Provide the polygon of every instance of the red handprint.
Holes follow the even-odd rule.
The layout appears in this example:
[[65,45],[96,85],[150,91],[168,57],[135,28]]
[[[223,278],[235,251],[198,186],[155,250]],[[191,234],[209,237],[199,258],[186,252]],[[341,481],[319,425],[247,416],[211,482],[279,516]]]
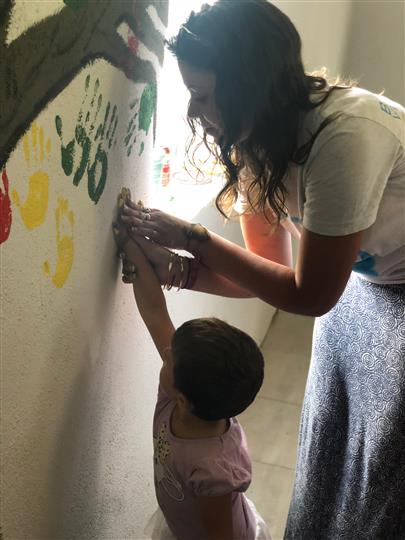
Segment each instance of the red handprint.
[[12,219],[11,204],[9,194],[9,182],[5,168],[2,173],[2,179],[4,190],[0,187],[0,244],[6,241],[9,237]]

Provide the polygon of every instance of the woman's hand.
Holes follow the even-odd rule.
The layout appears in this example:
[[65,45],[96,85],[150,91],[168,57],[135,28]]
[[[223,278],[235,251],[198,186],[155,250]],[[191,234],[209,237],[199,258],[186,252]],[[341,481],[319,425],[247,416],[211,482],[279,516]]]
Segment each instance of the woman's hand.
[[138,241],[142,237],[147,237],[161,245],[176,249],[186,249],[188,240],[187,233],[190,229],[192,224],[157,209],[151,209],[144,207],[140,204],[136,204],[131,201],[126,204],[121,211],[121,219],[128,227],[134,240]]

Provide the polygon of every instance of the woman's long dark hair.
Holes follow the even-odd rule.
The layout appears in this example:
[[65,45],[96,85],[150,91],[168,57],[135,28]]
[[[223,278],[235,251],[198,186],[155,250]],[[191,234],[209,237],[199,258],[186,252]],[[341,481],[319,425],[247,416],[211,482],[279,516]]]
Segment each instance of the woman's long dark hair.
[[[317,107],[337,85],[329,86],[324,76],[305,73],[301,56],[301,39],[294,25],[286,15],[266,0],[219,0],[213,5],[204,5],[199,13],[192,12],[176,36],[167,42],[168,48],[179,60],[196,68],[212,71],[216,74],[215,98],[223,123],[223,136],[216,150],[209,148],[225,167],[227,182],[216,198],[217,207],[223,216],[238,195],[238,174],[245,166],[253,179],[248,192],[248,198],[252,205],[250,194],[254,190],[260,193],[253,203],[264,211],[267,201],[279,220],[285,212],[285,202],[286,191],[283,181],[290,162],[301,164],[306,161],[316,136],[333,118],[327,118],[303,146],[298,147],[298,132],[301,113]],[[198,120],[188,118],[194,142]],[[310,97],[315,93],[320,95],[315,101]],[[247,138],[241,140],[242,133],[248,133]]]

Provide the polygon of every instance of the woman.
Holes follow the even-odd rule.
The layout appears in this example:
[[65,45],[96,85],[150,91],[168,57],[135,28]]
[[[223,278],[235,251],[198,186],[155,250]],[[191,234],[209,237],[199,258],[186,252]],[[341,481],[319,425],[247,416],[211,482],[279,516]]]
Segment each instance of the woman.
[[[266,0],[219,1],[213,6],[204,6],[200,13],[192,13],[168,47],[178,60],[182,77],[191,94],[188,114],[193,134],[198,123],[212,140],[226,171],[226,185],[217,197],[217,206],[225,215],[236,198],[247,251],[196,225],[134,203],[124,207],[123,218],[155,267],[163,284],[229,296],[239,297],[256,296],[282,310],[316,317],[312,357],[303,407],[295,484],[285,536],[289,539],[382,538],[405,538],[405,193],[404,108],[386,98],[351,86],[331,85],[320,75],[306,75],[302,64],[300,37],[288,17]],[[301,233],[296,269],[291,267],[290,233],[295,223]],[[160,246],[185,249],[194,256],[189,259],[172,255]]]

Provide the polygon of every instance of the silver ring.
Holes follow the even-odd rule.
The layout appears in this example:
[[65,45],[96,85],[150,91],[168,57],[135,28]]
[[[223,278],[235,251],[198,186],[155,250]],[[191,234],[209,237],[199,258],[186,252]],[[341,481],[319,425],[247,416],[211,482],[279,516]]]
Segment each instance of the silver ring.
[[123,273],[123,275],[124,277],[132,282],[134,282],[136,280],[137,274],[136,270],[133,272],[127,272]]
[[151,218],[151,216],[149,212],[145,212],[143,213],[143,217],[142,221],[149,221]]

